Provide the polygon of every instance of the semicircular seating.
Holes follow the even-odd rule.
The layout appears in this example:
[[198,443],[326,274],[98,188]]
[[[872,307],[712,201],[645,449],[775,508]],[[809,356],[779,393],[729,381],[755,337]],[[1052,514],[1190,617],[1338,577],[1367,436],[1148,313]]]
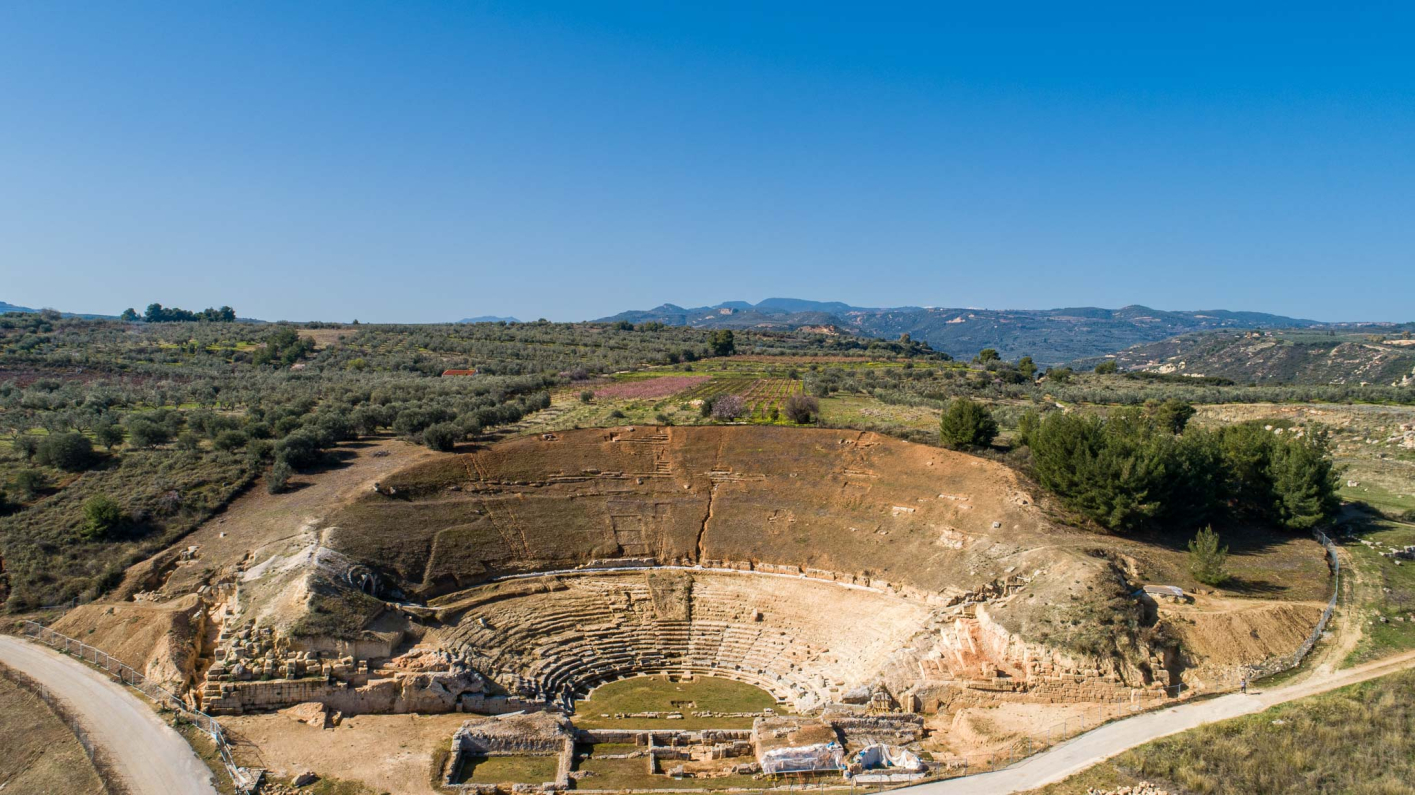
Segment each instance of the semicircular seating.
[[508,691],[541,695],[587,692],[593,685],[633,675],[663,673],[723,676],[759,686],[800,710],[837,700],[840,693],[873,680],[892,655],[928,624],[930,612],[924,605],[881,593],[846,588],[827,582],[728,572],[676,572],[670,578],[653,571],[559,577],[553,589],[503,599],[471,609],[443,638],[443,644]]

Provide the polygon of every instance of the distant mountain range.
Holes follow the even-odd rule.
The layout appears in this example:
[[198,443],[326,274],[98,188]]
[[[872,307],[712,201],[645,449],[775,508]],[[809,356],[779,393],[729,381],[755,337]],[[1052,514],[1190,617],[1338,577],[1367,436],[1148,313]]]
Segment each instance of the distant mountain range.
[[[43,310],[33,308],[15,305],[0,301],[0,314],[15,313],[37,313]],[[64,317],[74,317],[86,319],[111,319],[116,318],[116,315],[107,315],[61,312],[60,315]]]
[[461,324],[482,323],[495,323],[500,322],[513,323],[517,323],[521,322],[517,318],[508,316],[507,317],[491,316],[476,316],[462,319],[456,322]]
[[713,306],[686,308],[667,303],[650,310],[625,311],[602,321],[658,322],[702,328],[785,330],[807,329],[830,333],[848,333],[891,339],[907,334],[957,358],[970,358],[984,348],[995,348],[1007,360],[1029,355],[1044,366],[1113,353],[1138,344],[1157,342],[1177,335],[1216,329],[1308,328],[1323,325],[1317,321],[1261,313],[1223,310],[1163,311],[1137,305],[1114,309],[1080,307],[1039,310],[1001,310],[924,307],[873,308],[789,298],[772,298],[756,303],[730,301]]
[[1110,356],[1081,360],[1073,364],[1079,369],[1091,369],[1103,359],[1113,359],[1121,369],[1183,375],[1227,378],[1239,383],[1362,384],[1409,386],[1415,381],[1415,324],[1342,324],[1313,329],[1281,329],[1254,331],[1219,330],[1185,334],[1161,341],[1133,346]]

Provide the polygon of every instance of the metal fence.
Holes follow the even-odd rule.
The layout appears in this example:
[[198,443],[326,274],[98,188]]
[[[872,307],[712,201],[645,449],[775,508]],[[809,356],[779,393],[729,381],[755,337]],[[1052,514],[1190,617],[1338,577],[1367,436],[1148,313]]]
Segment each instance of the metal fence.
[[92,741],[86,729],[66,702],[42,683],[21,671],[0,665],[0,679],[8,680],[43,701],[76,738],[98,775],[105,789],[112,795],[127,795],[128,789],[109,763],[105,750]]
[[220,724],[211,716],[189,707],[183,699],[146,679],[141,673],[103,651],[45,627],[36,622],[26,620],[24,624],[24,635],[93,665],[113,675],[121,682],[139,691],[161,707],[169,709],[210,736],[237,791],[245,793],[253,792],[259,781],[259,773],[240,767],[235,763],[230,745]]
[[1159,690],[1133,691],[1131,698],[1110,703],[1096,704],[1064,720],[1043,728],[1033,736],[1020,739],[1006,748],[994,752],[937,758],[929,764],[930,773],[926,780],[933,781],[966,776],[1001,769],[1060,743],[1101,726],[1111,721],[1129,717],[1165,704],[1178,697],[1185,686],[1175,685]]
[[1340,592],[1340,563],[1335,545],[1327,535],[1320,530],[1313,530],[1313,536],[1325,549],[1333,575],[1333,587],[1332,594],[1319,621],[1310,635],[1297,650],[1288,655],[1268,660],[1256,666],[1246,666],[1244,673],[1245,679],[1250,682],[1296,668],[1308,655],[1324,633],[1335,608]]

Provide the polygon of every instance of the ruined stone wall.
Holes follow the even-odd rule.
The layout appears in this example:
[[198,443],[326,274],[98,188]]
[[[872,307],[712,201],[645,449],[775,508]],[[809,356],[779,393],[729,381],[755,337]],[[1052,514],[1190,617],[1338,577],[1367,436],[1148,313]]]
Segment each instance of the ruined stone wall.
[[452,712],[464,710],[486,712],[539,708],[543,705],[487,697],[481,690],[484,685],[480,677],[470,673],[436,673],[432,674],[400,674],[386,678],[371,678],[362,686],[325,678],[283,679],[266,681],[222,682],[209,681],[203,693],[202,707],[210,714],[241,714],[248,711],[284,708],[298,703],[317,702],[348,715],[423,712]]
[[577,741],[586,744],[625,744],[648,745],[650,741],[659,746],[702,744],[712,744],[751,739],[751,729],[706,729],[694,731],[669,729],[577,729]]

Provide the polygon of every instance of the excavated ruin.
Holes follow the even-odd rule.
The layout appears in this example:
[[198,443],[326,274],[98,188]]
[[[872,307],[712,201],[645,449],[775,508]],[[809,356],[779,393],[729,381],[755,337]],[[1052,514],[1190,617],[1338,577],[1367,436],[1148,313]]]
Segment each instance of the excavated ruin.
[[207,710],[231,713],[317,700],[343,712],[469,710],[495,713],[551,704],[563,706],[601,682],[639,674],[714,675],[756,684],[800,712],[836,703],[927,710],[998,701],[1160,697],[1175,673],[1172,650],[1150,646],[1134,629],[1143,609],[1126,598],[1131,585],[1111,562],[1076,545],[1077,534],[1049,522],[1012,470],[984,459],[853,431],[749,427],[630,427],[577,431],[516,439],[465,455],[437,457],[376,482],[334,516],[307,527],[282,550],[244,559],[199,692]]

